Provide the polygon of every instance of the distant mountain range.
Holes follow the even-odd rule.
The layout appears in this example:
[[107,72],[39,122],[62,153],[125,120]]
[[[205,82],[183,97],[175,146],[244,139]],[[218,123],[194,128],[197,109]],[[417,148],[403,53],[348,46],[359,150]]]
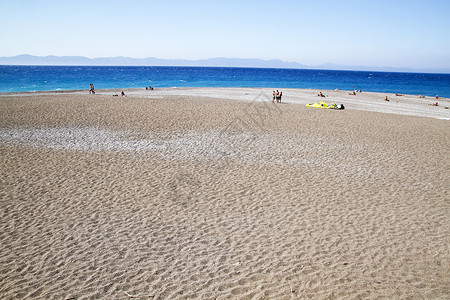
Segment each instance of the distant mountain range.
[[113,57],[91,58],[80,56],[34,56],[25,54],[11,57],[0,57],[0,65],[69,65],[92,66],[194,66],[217,67],[251,67],[274,68],[303,68],[306,66],[293,62],[285,62],[281,60],[242,59],[238,58],[216,58],[197,60],[173,59],[162,59],[151,57],[145,58]]
[[91,58],[80,56],[35,56],[24,54],[10,57],[0,57],[0,65],[71,65],[86,66],[191,66],[202,67],[241,67],[264,68],[312,69],[337,70],[373,71],[396,72],[412,72],[435,73],[450,73],[450,69],[420,69],[406,68],[384,67],[362,66],[337,65],[330,63],[313,66],[309,66],[294,62],[288,62],[280,60],[265,60],[254,58],[247,59],[239,58],[222,58],[224,57],[196,60],[174,59],[161,59],[152,57],[144,58],[114,57]]

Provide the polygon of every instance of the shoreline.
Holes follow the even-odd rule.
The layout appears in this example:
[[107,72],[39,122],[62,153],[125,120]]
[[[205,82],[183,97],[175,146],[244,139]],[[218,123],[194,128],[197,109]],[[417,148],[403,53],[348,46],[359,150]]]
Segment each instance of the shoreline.
[[[144,88],[115,88],[95,89],[96,93],[101,95],[108,94],[112,92],[118,92],[123,91],[134,92],[137,96],[142,94],[138,92],[171,91],[176,90],[180,91],[187,90],[263,90],[271,90],[275,89],[282,90],[299,91],[324,92],[345,92],[350,93],[354,90],[332,89],[315,89],[311,88],[307,89],[301,88],[284,88],[252,87],[159,87],[152,90],[147,90]],[[34,91],[12,92],[0,92],[0,96],[31,95],[60,94],[89,94],[89,89],[73,89],[69,90],[52,90]],[[375,94],[396,96],[396,93],[386,92],[376,92],[364,91],[356,95],[369,94]],[[426,96],[411,94],[403,94],[400,96],[415,97],[419,98],[421,96],[423,97],[419,99],[426,99],[433,100],[437,98],[430,96]],[[443,97],[439,97],[438,101],[443,100],[449,101],[450,98]]]
[[[444,98],[437,98],[425,96],[421,98],[417,95],[401,95],[389,93],[367,92],[356,93],[356,95],[350,95],[351,91],[339,90],[295,89],[282,89],[283,93],[283,103],[307,105],[306,104],[322,101],[329,103],[344,104],[346,109],[378,112],[383,113],[428,117],[437,119],[450,120],[450,99]],[[227,87],[221,88],[217,87],[211,88],[193,88],[157,88],[153,90],[138,89],[134,88],[130,89],[100,89],[96,90],[96,95],[90,95],[91,97],[100,96],[109,96],[116,94],[120,96],[120,92],[124,91],[126,96],[132,97],[156,99],[171,96],[183,97],[214,98],[252,102],[254,101],[259,102],[263,101],[271,102],[271,95],[274,88],[231,88]],[[70,90],[66,91],[45,91],[10,93],[0,93],[0,97],[29,96],[56,95],[84,95],[88,94],[88,90]],[[318,92],[324,93],[325,97],[317,97]],[[390,101],[383,101],[386,95]],[[437,102],[439,106],[430,106]]]

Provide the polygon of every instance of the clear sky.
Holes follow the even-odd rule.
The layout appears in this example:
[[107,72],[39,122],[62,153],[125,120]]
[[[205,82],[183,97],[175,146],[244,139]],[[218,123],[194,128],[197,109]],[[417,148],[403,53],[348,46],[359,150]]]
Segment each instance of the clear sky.
[[14,56],[18,54],[101,57],[124,56],[138,58],[151,57],[164,58],[201,59],[217,57],[279,59],[309,65],[328,63],[351,65],[421,68],[450,68],[450,0],[335,0],[299,1],[231,0],[224,1],[188,0],[145,1],[141,0],[72,0],[0,0],[0,56]]

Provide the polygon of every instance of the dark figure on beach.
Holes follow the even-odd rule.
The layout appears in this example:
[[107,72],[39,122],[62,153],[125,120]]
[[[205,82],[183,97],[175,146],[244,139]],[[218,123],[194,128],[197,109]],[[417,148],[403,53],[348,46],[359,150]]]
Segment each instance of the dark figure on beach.
[[282,92],[280,92],[277,90],[275,95],[276,101],[277,103],[281,103]]
[[121,95],[123,97],[125,97],[125,94],[122,90]]
[[386,101],[389,101],[388,97],[386,95],[384,100]]
[[274,90],[272,94],[273,98],[272,103],[274,103],[276,98],[276,94]]
[[323,92],[319,92],[318,96],[320,97],[324,97],[326,96],[321,93]]
[[89,94],[95,94],[94,87],[94,86],[91,82],[90,87]]

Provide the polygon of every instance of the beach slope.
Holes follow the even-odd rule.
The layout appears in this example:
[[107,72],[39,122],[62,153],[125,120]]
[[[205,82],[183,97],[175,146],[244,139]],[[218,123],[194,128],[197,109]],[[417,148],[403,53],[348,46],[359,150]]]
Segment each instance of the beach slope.
[[398,102],[385,103],[377,94],[350,96],[347,92],[325,91],[327,102],[343,103],[351,109],[337,110],[307,108],[304,103],[318,101],[315,90],[283,91],[285,103],[272,104],[270,90],[236,89],[169,89],[150,91],[125,90],[126,97],[115,97],[116,91],[99,91],[93,96],[85,92],[2,95],[0,99],[0,217],[0,299],[13,299],[266,299],[393,298],[444,299],[450,296],[449,239],[449,164],[450,134],[445,108],[424,105],[427,116],[375,112],[376,108],[393,104],[403,109],[411,96],[398,96]]

